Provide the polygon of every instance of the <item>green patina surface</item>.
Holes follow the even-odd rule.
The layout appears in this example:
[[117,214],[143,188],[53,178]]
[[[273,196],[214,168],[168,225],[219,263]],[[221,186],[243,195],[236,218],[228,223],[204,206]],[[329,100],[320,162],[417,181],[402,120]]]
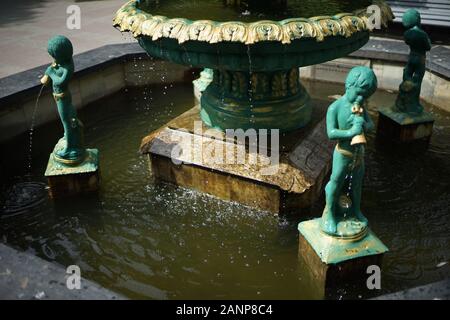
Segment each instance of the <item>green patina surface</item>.
[[345,85],[346,91],[343,96],[331,104],[327,112],[327,132],[329,139],[338,141],[333,155],[332,172],[330,179],[325,188],[326,198],[326,203],[321,222],[322,230],[328,234],[340,237],[352,237],[364,231],[368,227],[368,222],[361,211],[361,200],[362,184],[365,171],[364,151],[365,140],[364,133],[373,130],[374,124],[367,110],[364,106],[367,100],[377,89],[377,80],[373,71],[367,67],[355,67],[348,74]]
[[365,151],[365,132],[373,130],[374,124],[366,108],[366,100],[377,90],[377,80],[373,71],[367,67],[360,66],[352,69],[349,73],[345,83],[346,91],[344,95],[329,106],[327,113],[327,134],[329,139],[338,141],[333,155],[332,172],[330,179],[325,188],[326,202],[322,217],[308,221],[299,224],[299,230],[324,263],[333,264],[365,256],[384,253],[388,250],[374,234],[369,230],[367,218],[361,213],[361,202],[362,184],[365,171],[364,155]]
[[232,123],[232,128],[241,128],[245,130],[250,128],[279,129],[286,131],[302,127],[310,121],[312,113],[312,107],[308,93],[300,83],[298,67],[287,71],[250,73],[219,70],[214,71],[213,82],[208,85],[201,98],[201,117],[204,123],[211,127],[219,129],[228,129]]
[[404,69],[402,82],[399,87],[399,92],[395,104],[389,107],[380,108],[379,112],[389,118],[401,125],[407,125],[434,122],[434,118],[430,113],[426,112],[420,102],[420,95],[422,83],[425,72],[426,53],[431,49],[431,42],[426,32],[421,29],[420,24],[421,18],[419,12],[414,9],[408,9],[402,17],[403,22],[403,26],[407,29],[404,34],[405,43],[410,47],[410,52],[407,63]]
[[367,234],[361,239],[356,241],[343,240],[326,234],[321,230],[321,218],[315,219],[299,223],[298,230],[305,238],[323,262],[327,264],[335,264],[352,259],[360,258],[362,257],[386,253],[388,249],[376,236],[371,230],[367,230]]
[[402,17],[404,27],[407,29],[404,34],[405,43],[410,47],[410,51],[407,64],[404,69],[403,80],[399,87],[399,93],[394,108],[396,111],[415,115],[420,115],[424,109],[420,102],[420,93],[425,70],[426,53],[431,49],[431,42],[426,32],[420,28],[420,23],[421,19],[418,11],[414,9],[408,9]]
[[50,156],[45,173],[45,176],[56,176],[67,175],[88,173],[95,172],[99,169],[98,149],[86,149],[85,157],[82,163],[73,166],[67,165],[62,163],[55,158],[55,153],[52,153]]
[[209,84],[212,82],[213,78],[213,70],[208,68],[206,68],[200,73],[200,77],[197,79],[193,81],[194,86],[196,87],[199,92],[201,92],[205,91]]
[[258,43],[250,47],[236,43],[214,45],[204,42],[191,42],[181,46],[173,39],[163,39],[159,41],[153,41],[147,37],[139,37],[139,43],[150,55],[160,57],[177,63],[210,68],[213,72],[213,80],[204,90],[201,100],[201,117],[206,125],[222,130],[229,129],[279,129],[284,132],[304,127],[311,120],[312,106],[309,102],[309,95],[300,83],[298,66],[315,64],[334,59],[349,54],[364,45],[369,40],[368,32],[360,32],[348,38],[342,37],[329,37],[321,43],[311,39],[307,40],[296,41],[289,45],[282,45],[276,42]]
[[74,72],[73,51],[73,47],[71,41],[63,36],[59,35],[49,39],[47,51],[54,60],[54,63],[48,67],[41,81],[45,86],[51,81],[53,89],[53,94],[64,130],[64,136],[59,140],[50,156],[45,176],[54,176],[85,173],[94,172],[98,170],[98,149],[87,149],[84,147],[83,124],[77,117],[76,109],[72,103],[72,99],[69,87],[69,82]]
[[64,130],[64,138],[65,142],[63,146],[54,150],[57,158],[69,161],[78,162],[85,156],[85,151],[83,143],[83,126],[81,122],[77,117],[77,113],[75,108],[72,103],[72,99],[70,91],[68,87],[69,83],[74,71],[73,52],[73,46],[69,39],[63,36],[58,35],[49,39],[47,50],[50,56],[54,59],[54,63],[47,68],[44,76],[41,80],[42,84],[47,84],[51,81],[53,89],[53,94]]

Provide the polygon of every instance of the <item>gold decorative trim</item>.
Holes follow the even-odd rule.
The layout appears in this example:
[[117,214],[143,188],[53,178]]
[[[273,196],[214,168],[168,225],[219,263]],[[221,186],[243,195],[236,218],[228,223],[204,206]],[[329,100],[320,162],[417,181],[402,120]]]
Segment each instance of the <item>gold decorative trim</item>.
[[55,161],[63,164],[69,166],[75,166],[80,164],[84,162],[87,157],[87,154],[85,153],[78,158],[76,159],[65,159],[58,156],[54,153],[53,152],[53,156]]
[[339,144],[340,143],[337,143],[335,148],[337,149],[335,150],[344,156],[349,158],[353,158],[354,154],[351,152],[347,150],[341,148]]
[[65,97],[66,96],[64,92],[60,93],[53,93],[54,100],[57,102],[61,99]]
[[[137,0],[131,0],[118,10],[113,20],[113,25],[123,31],[133,32],[134,37],[143,36],[151,37],[153,41],[163,38],[177,39],[180,44],[190,40],[214,43],[231,41],[236,42],[241,42],[248,45],[263,41],[277,41],[287,45],[294,40],[305,38],[315,38],[318,42],[323,41],[325,37],[338,35],[348,37],[357,32],[372,30],[372,25],[369,21],[369,17],[365,9],[359,10],[352,13],[341,13],[334,16],[323,16],[308,18],[295,18],[278,21],[265,20],[252,23],[236,22],[219,22],[208,20],[199,20],[195,21],[179,18],[170,18],[163,16],[154,16],[137,8]],[[379,6],[381,11],[381,23],[385,28],[388,22],[393,20],[394,16],[390,7],[384,0],[374,0],[373,4]]]

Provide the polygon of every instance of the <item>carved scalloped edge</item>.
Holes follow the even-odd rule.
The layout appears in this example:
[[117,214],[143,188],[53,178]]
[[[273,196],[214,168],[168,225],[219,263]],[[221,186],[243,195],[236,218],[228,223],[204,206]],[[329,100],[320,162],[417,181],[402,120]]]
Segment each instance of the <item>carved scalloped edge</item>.
[[[308,18],[295,18],[278,21],[264,20],[251,23],[246,23],[233,21],[225,22],[219,22],[208,20],[198,20],[194,21],[180,18],[168,18],[164,16],[154,16],[137,8],[137,0],[131,0],[118,10],[113,20],[113,25],[123,31],[132,32],[134,37],[143,36],[151,37],[153,41],[163,38],[177,39],[180,44],[190,40],[212,43],[227,42],[241,42],[248,45],[263,41],[278,41],[284,44],[288,44],[297,39],[306,38],[314,38],[319,42],[330,36],[339,36],[349,37],[356,32],[372,30],[372,25],[369,21],[369,16],[366,9],[359,10],[352,13],[343,13],[332,16],[323,16]],[[374,0],[372,5],[377,5],[381,10],[381,24],[386,28],[388,23],[395,18],[388,4],[382,0]]]

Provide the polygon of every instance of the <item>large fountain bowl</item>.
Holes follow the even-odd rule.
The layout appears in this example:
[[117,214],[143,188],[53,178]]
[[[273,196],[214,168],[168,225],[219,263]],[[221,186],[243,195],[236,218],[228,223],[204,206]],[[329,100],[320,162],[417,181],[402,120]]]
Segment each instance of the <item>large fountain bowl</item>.
[[[357,50],[367,43],[372,26],[366,6],[351,13],[337,13],[333,16],[320,16],[309,18],[292,18],[279,21],[262,20],[250,23],[235,21],[220,22],[209,20],[193,20],[151,14],[140,9],[139,1],[130,1],[119,9],[114,19],[114,25],[122,31],[130,31],[149,55],[171,61],[175,63],[214,70],[213,81],[203,93],[201,101],[201,115],[204,122],[209,126],[221,129],[253,128],[276,129],[288,131],[305,126],[311,118],[312,108],[308,94],[299,81],[299,67],[317,64],[345,56]],[[380,9],[381,17],[380,22],[384,26],[393,19],[392,11],[384,1],[373,1]]]

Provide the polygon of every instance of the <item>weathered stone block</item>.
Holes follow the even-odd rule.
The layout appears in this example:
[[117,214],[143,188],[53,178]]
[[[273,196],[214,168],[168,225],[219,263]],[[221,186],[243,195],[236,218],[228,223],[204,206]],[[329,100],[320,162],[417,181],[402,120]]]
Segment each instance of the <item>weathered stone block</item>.
[[86,149],[87,154],[85,160],[80,164],[73,166],[63,164],[55,160],[53,152],[50,156],[45,175],[48,180],[50,197],[55,199],[73,196],[81,194],[86,194],[93,193],[99,190],[100,184],[100,177],[98,155],[98,149]]
[[[249,146],[249,140],[243,141],[227,139],[224,132],[205,127],[200,119],[198,106],[181,115],[162,128],[144,138],[141,147],[141,152],[149,156],[153,178],[214,195],[225,200],[233,201],[275,213],[285,213],[296,211],[300,208],[309,208],[320,195],[325,176],[329,173],[334,144],[327,139],[326,135],[324,115],[328,101],[316,101],[312,123],[306,128],[280,135],[279,148],[275,149],[270,144],[266,152],[255,154]],[[277,152],[279,156],[278,164],[273,166],[272,152]],[[223,161],[214,161],[215,153],[224,155]],[[227,149],[234,160],[232,163],[228,163]],[[200,124],[201,132],[196,132],[195,123]],[[238,162],[240,151],[243,155],[244,162]],[[256,162],[249,161],[253,157]],[[267,137],[268,143],[272,139]]]
[[368,267],[373,265],[381,268],[383,254],[388,251],[387,247],[369,230],[359,239],[348,240],[340,239],[327,235],[320,230],[320,218],[312,220],[306,221],[299,224],[299,260],[304,273],[306,272],[319,298],[328,297],[336,293],[338,289],[343,290],[352,286],[352,291],[361,293],[367,290]]
[[377,138],[391,141],[395,143],[403,143],[418,142],[428,144],[432,134],[433,130],[434,119],[432,115],[424,111],[421,115],[416,115],[412,116],[407,114],[401,113],[393,112],[391,108],[384,108],[379,110],[379,115],[377,133]]

